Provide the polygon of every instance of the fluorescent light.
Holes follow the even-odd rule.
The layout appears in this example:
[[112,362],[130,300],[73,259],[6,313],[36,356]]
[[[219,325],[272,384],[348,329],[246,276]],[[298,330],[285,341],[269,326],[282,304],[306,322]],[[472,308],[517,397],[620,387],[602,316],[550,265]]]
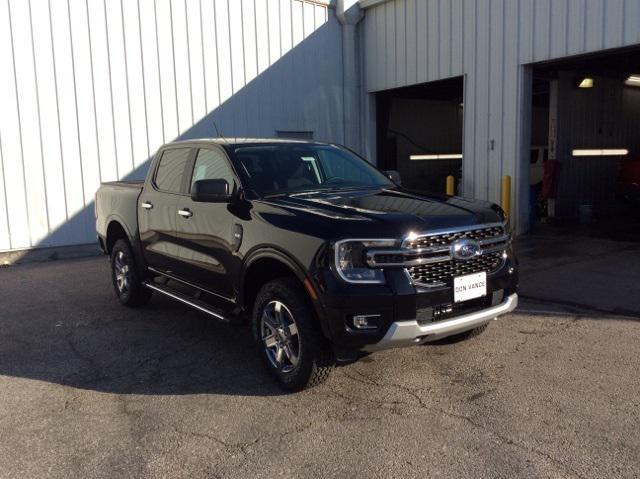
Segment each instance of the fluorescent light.
[[626,79],[624,83],[627,85],[640,87],[640,74],[634,74],[632,75],[631,75]]
[[587,77],[582,80],[578,86],[580,87],[578,88],[592,88],[594,83],[593,79]]
[[439,160],[458,159],[462,159],[464,155],[460,154],[429,154],[427,155],[412,155],[408,158],[411,160]]
[[573,156],[624,156],[629,153],[628,149],[575,149],[571,151]]

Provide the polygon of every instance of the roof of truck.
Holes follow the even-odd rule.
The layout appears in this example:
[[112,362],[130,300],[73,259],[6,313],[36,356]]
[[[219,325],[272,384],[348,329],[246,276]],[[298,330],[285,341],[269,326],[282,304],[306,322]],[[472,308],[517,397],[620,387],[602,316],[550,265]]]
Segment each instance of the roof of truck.
[[184,140],[179,140],[170,143],[167,145],[197,143],[209,143],[221,145],[261,144],[271,144],[278,143],[289,144],[293,143],[304,144],[311,144],[326,145],[330,143],[320,141],[282,138],[253,138],[241,137],[239,138],[196,138]]

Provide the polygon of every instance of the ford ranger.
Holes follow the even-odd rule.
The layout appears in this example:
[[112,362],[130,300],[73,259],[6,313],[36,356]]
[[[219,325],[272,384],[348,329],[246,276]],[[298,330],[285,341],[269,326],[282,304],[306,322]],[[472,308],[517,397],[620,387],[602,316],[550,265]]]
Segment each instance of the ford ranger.
[[142,306],[154,293],[168,296],[223,322],[248,322],[263,362],[286,390],[300,390],[323,381],[336,364],[353,361],[370,352],[390,348],[420,345],[448,337],[465,338],[481,332],[489,322],[516,308],[518,277],[507,221],[499,205],[459,197],[417,194],[403,189],[396,174],[382,172],[346,148],[334,144],[288,140],[228,139],[178,141],[162,147],[153,158],[145,182],[105,182],[96,193],[95,206],[98,241],[102,250],[110,256],[112,281],[118,299],[124,306]]

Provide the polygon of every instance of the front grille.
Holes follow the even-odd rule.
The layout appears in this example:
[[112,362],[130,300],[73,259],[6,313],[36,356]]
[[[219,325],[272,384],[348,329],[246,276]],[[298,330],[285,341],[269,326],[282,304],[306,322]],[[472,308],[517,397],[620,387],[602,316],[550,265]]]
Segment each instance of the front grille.
[[409,248],[427,248],[441,246],[447,246],[457,239],[466,238],[478,241],[505,236],[504,226],[500,225],[493,226],[485,226],[466,231],[459,231],[425,236],[421,236],[408,242],[404,245]]
[[500,251],[481,255],[466,261],[450,260],[429,264],[414,266],[407,269],[414,282],[429,286],[438,286],[443,285],[452,286],[454,277],[483,272],[490,274],[498,270],[502,264],[503,260],[503,252]]

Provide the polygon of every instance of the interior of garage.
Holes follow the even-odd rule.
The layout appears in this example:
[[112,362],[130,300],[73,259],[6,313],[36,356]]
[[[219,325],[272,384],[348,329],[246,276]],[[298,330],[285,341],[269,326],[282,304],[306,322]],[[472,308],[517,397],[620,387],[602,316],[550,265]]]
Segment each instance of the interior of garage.
[[615,50],[595,55],[576,57],[562,61],[536,65],[533,70],[530,166],[531,204],[531,230],[580,232],[595,236],[606,236],[624,240],[640,236],[640,49]]
[[463,106],[463,76],[451,79],[384,91],[376,94],[377,133],[377,152],[378,164],[382,169],[399,171],[403,187],[423,193],[445,193],[447,176],[453,176],[457,192],[462,176]]

